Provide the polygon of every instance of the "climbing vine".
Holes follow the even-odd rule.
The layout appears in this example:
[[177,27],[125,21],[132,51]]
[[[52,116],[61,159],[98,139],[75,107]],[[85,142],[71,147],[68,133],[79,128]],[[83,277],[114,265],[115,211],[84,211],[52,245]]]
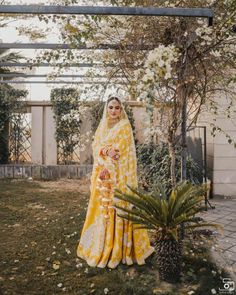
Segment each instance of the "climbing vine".
[[83,150],[85,146],[85,143],[89,141],[89,133],[81,134],[81,128],[83,117],[86,112],[86,108],[80,100],[80,94],[77,89],[71,88],[57,88],[52,90],[51,95],[51,100],[54,112],[54,116],[56,123],[56,132],[55,137],[57,142],[58,152],[58,162],[62,164],[72,164],[79,161],[79,154],[76,152]]
[[27,91],[23,90],[15,89],[9,85],[5,84],[7,85],[1,85],[0,88],[0,164],[7,164],[9,161],[10,152],[9,149],[9,137],[10,129],[9,131],[10,122],[14,116],[15,112],[20,113],[23,106],[22,102],[22,98],[26,97],[27,93]]

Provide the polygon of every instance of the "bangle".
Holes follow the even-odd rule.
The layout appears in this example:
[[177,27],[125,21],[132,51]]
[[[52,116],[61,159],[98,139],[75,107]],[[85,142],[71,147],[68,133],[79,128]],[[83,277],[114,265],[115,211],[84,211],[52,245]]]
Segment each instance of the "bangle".
[[104,148],[103,147],[100,151],[100,155],[104,156],[105,154]]
[[108,156],[108,154],[109,148],[105,147],[100,150],[100,154],[102,154],[104,156]]

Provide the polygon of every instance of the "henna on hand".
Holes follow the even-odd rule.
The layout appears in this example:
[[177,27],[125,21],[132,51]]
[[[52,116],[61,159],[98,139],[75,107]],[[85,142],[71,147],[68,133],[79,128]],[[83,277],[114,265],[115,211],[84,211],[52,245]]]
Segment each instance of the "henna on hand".
[[118,160],[120,156],[119,151],[119,149],[110,149],[108,152],[108,157],[109,155],[112,159],[117,160]]
[[105,168],[100,172],[99,178],[102,180],[110,178],[110,174],[108,170]]

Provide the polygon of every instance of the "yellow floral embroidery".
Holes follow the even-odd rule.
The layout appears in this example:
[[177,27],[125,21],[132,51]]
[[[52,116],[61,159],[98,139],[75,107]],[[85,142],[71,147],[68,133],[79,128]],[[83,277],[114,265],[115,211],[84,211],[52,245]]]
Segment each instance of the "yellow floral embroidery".
[[[146,259],[154,250],[150,243],[147,230],[143,229],[134,230],[133,223],[118,216],[120,212],[114,208],[115,203],[124,207],[129,207],[128,203],[117,199],[113,196],[114,192],[114,188],[118,188],[125,192],[130,192],[125,184],[128,184],[133,187],[137,187],[137,161],[131,126],[128,120],[122,118],[108,133],[103,139],[102,144],[93,144],[94,158],[94,164],[91,179],[91,193],[87,211],[86,219],[83,228],[79,244],[77,248],[77,255],[86,260],[90,266],[105,267],[115,268],[120,262],[130,265],[135,262],[139,264],[144,264]],[[99,150],[107,146],[120,150],[120,156],[119,160],[114,160],[107,156],[100,155]],[[100,171],[105,168],[110,172],[110,178],[103,181],[98,178]]]

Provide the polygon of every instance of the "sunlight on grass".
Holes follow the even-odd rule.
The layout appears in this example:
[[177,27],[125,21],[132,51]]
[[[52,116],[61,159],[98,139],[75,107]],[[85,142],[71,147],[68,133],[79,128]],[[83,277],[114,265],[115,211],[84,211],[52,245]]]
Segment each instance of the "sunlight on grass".
[[[77,179],[60,186],[56,183],[17,181],[0,181],[0,213],[1,223],[0,228],[2,237],[0,249],[1,261],[0,291],[4,294],[73,294],[129,294],[142,295],[157,294],[170,295],[195,294],[199,295],[211,294],[211,289],[218,290],[222,285],[221,277],[226,275],[211,262],[207,249],[211,247],[211,243],[203,239],[195,242],[194,249],[190,248],[194,241],[186,242],[183,266],[183,275],[179,284],[173,285],[159,281],[158,274],[153,256],[149,257],[146,265],[140,266],[134,265],[129,267],[121,264],[114,270],[89,267],[86,262],[76,257],[76,250],[85,216],[89,197],[87,184],[87,193],[81,190],[81,183]],[[73,183],[73,190],[70,188]]]

